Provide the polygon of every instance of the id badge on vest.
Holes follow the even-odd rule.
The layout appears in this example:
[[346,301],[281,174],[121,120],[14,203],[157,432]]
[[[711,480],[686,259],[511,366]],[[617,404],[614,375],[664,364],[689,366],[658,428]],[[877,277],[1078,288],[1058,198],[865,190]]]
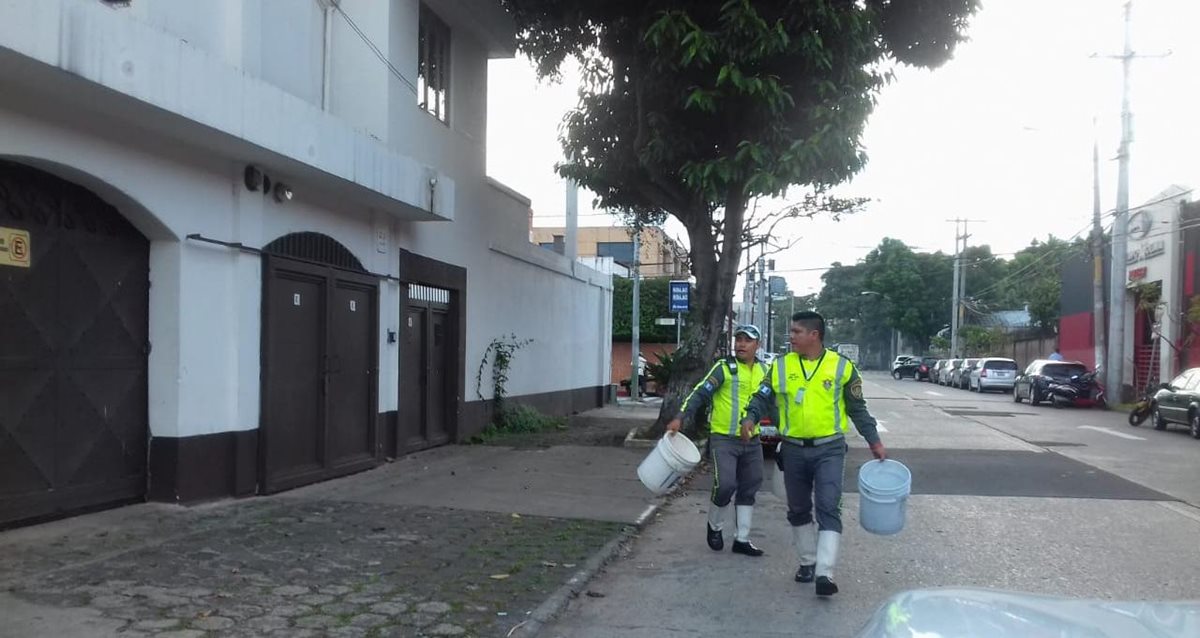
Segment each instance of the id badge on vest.
[[802,405],[806,388],[802,387],[799,387],[796,392],[793,399],[794,404],[798,405]]

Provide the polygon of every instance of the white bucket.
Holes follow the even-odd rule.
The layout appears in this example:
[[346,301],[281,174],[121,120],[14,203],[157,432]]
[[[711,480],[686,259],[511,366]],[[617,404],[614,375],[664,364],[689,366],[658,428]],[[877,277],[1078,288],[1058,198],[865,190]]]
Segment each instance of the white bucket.
[[699,463],[701,456],[697,447],[684,435],[668,431],[638,467],[637,474],[642,483],[652,492],[657,495],[665,494],[685,475]]
[[881,535],[891,535],[900,532],[905,525],[907,500],[911,489],[911,471],[900,462],[888,459],[884,461],[869,461],[860,468],[858,478],[860,501],[859,519],[863,528],[870,533]]
[[775,465],[772,461],[769,465],[774,468],[771,479],[771,493],[786,504],[787,501],[785,478],[784,472]]

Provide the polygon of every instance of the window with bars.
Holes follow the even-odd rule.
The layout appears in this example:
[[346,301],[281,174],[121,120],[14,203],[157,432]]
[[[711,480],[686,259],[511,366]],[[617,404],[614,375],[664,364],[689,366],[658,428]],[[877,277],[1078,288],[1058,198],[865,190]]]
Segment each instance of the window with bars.
[[420,107],[444,123],[448,123],[448,111],[450,72],[450,28],[431,10],[422,3],[419,14],[417,99]]

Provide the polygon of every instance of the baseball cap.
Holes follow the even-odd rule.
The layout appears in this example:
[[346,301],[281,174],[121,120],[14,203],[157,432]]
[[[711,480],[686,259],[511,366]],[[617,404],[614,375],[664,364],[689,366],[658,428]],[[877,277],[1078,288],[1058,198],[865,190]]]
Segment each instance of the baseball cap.
[[745,335],[754,340],[759,340],[761,336],[759,330],[755,325],[745,324],[737,327],[734,332],[734,336]]

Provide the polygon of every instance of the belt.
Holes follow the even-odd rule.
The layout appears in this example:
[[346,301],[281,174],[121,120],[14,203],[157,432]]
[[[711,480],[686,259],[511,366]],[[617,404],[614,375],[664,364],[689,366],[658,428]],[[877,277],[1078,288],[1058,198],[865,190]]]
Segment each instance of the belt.
[[834,435],[817,438],[793,438],[789,437],[783,439],[785,443],[788,443],[802,447],[815,447],[838,441],[844,440],[844,435],[839,433]]
[[[729,435],[712,432],[710,432],[710,438],[717,439],[723,439],[738,442],[742,442],[741,436],[729,436]],[[750,441],[754,441],[760,438],[758,434],[756,434],[751,437]]]

